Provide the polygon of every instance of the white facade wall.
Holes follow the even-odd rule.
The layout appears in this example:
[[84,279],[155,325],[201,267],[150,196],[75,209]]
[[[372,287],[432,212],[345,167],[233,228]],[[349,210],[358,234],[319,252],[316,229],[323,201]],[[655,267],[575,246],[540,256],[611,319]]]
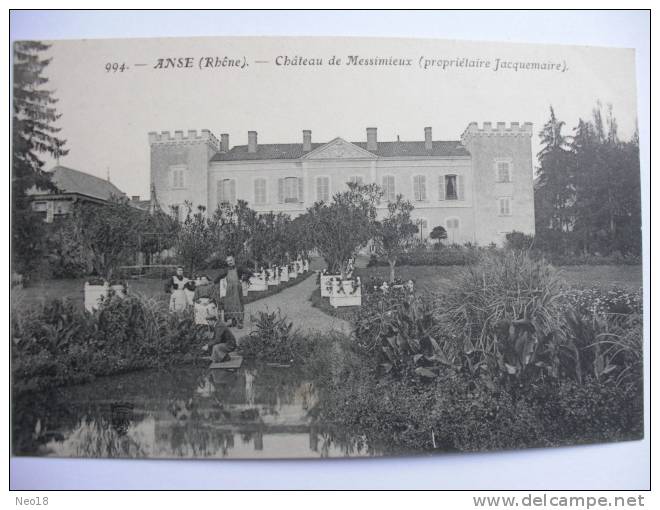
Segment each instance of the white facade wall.
[[[513,124],[507,129],[499,122],[495,130],[487,123],[482,130],[472,123],[463,135],[463,143],[470,152],[469,156],[445,157],[379,157],[340,139],[336,139],[296,160],[264,160],[210,161],[218,147],[217,140],[207,130],[199,137],[192,131],[188,137],[178,134],[173,139],[166,133],[151,136],[152,178],[161,207],[168,212],[170,206],[189,201],[196,205],[204,205],[210,213],[220,204],[217,182],[227,179],[235,181],[235,198],[247,201],[251,208],[259,212],[283,212],[295,218],[320,198],[317,193],[317,177],[327,177],[329,196],[347,189],[346,183],[358,175],[364,183],[383,184],[384,176],[394,176],[395,194],[401,194],[414,204],[413,217],[427,222],[422,234],[425,238],[438,224],[448,230],[449,242],[487,244],[493,242],[502,243],[505,233],[514,230],[534,234],[533,174],[531,151],[531,125]],[[303,179],[302,200],[295,203],[282,203],[279,199],[279,180],[291,177]],[[440,177],[455,174],[460,181],[462,194],[457,200],[443,199]],[[188,186],[183,189],[172,189],[170,170],[175,165],[186,165]],[[496,164],[501,158],[511,162],[512,180],[507,183],[497,182]],[[255,179],[266,179],[266,201],[262,204],[255,203]],[[413,193],[415,176],[424,176],[426,195],[422,201]],[[497,211],[499,197],[511,197],[511,214],[503,216]],[[385,215],[386,206],[385,202],[379,206],[381,215]]]

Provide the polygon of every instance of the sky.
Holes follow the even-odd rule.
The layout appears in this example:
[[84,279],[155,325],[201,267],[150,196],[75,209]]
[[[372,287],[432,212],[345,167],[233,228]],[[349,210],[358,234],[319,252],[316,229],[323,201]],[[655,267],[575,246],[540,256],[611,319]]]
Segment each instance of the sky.
[[[260,143],[301,142],[303,129],[311,129],[313,142],[329,141],[338,136],[350,141],[366,141],[366,126],[378,127],[378,140],[423,140],[425,126],[432,126],[434,140],[457,140],[469,122],[530,122],[534,123],[533,151],[538,152],[538,132],[548,117],[550,104],[567,126],[567,135],[580,118],[589,118],[596,103],[612,104],[622,138],[630,137],[636,122],[634,51],[630,49],[410,39],[318,38],[190,38],[53,41],[48,54],[52,59],[46,73],[59,104],[61,134],[70,152],[59,163],[104,178],[109,175],[112,182],[129,195],[149,196],[149,158],[148,131],[209,129],[217,136],[228,132],[231,146],[247,143],[247,131],[257,130]],[[556,63],[563,71],[493,69],[497,61]],[[411,66],[346,65],[351,54],[367,59],[392,57],[411,60]],[[423,67],[427,60],[468,59],[472,62],[490,62],[491,67]],[[247,63],[246,67],[199,68],[200,59],[226,56]],[[324,60],[322,66],[277,66],[285,56]],[[156,69],[159,59],[189,59],[191,68]],[[342,59],[341,65],[328,65],[333,55]],[[111,68],[125,63],[124,71]],[[49,158],[47,168],[56,163]]]

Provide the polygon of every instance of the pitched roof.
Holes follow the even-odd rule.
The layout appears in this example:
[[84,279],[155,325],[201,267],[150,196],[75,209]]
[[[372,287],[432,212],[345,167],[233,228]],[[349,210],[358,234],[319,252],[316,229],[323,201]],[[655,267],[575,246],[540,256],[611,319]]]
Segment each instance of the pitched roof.
[[115,185],[108,181],[92,175],[63,166],[56,166],[51,171],[52,175],[51,180],[61,192],[73,193],[77,193],[92,197],[108,200],[112,196],[125,196],[125,193],[118,189]]
[[[433,141],[432,150],[426,150],[424,141],[413,141],[407,142],[397,141],[395,142],[378,142],[377,150],[370,152],[379,157],[457,157],[470,155],[466,148],[458,141]],[[226,153],[216,153],[210,161],[230,161],[284,159],[298,159],[311,151],[304,152],[302,143],[295,143],[291,144],[258,144],[256,153],[249,153],[246,145],[235,146]],[[367,151],[367,142],[350,142]],[[325,143],[313,143],[310,148],[314,150],[325,145]]]

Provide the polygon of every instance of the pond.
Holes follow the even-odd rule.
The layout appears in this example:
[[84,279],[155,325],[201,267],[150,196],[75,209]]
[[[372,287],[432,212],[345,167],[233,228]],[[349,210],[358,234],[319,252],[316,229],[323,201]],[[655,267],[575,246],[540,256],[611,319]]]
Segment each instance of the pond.
[[239,371],[211,370],[204,367],[189,366],[158,370],[150,370],[100,378],[88,384],[59,388],[52,392],[23,397],[14,403],[14,455],[65,457],[170,458],[298,458],[367,456],[378,454],[368,447],[363,437],[348,434],[318,420],[319,392],[315,384],[296,369],[253,364],[244,365]]

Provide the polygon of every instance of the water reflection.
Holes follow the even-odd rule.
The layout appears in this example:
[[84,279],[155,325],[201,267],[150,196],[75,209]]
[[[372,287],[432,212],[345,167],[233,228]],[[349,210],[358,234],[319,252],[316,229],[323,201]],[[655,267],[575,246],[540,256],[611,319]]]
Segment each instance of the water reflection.
[[186,367],[164,372],[150,371],[104,378],[89,384],[63,389],[42,399],[15,403],[14,444],[16,454],[86,457],[119,457],[260,458],[359,456],[372,455],[363,438],[346,434],[318,421],[319,393],[314,383],[295,370],[261,366],[249,366],[237,371],[207,370],[200,367]]

